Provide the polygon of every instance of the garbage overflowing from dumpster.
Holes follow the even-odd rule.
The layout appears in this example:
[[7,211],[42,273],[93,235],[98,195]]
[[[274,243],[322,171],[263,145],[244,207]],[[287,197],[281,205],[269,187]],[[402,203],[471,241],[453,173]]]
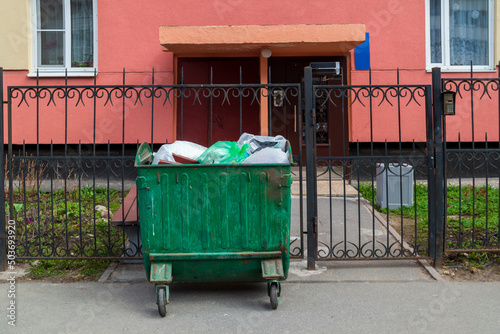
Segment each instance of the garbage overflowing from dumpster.
[[174,143],[162,145],[158,151],[159,152],[154,153],[154,156],[152,164],[155,165],[161,164],[160,161],[173,163],[180,162],[175,159],[174,156],[187,158],[192,160],[197,161],[200,156],[207,148],[201,145],[194,143],[186,141],[175,141]]
[[148,143],[144,143],[139,147],[136,157],[138,206],[142,247],[146,276],[155,286],[156,303],[161,316],[166,316],[166,306],[169,302],[169,284],[176,282],[267,282],[267,291],[272,309],[276,309],[281,291],[281,282],[287,278],[290,258],[291,182],[291,144],[281,136],[271,137],[256,136],[244,133],[237,142],[220,141],[208,148],[193,143],[180,141],[164,145],[154,155]]
[[218,164],[222,165],[233,164],[285,164],[291,162],[286,151],[286,139],[281,135],[273,137],[267,136],[258,136],[246,133],[243,133],[237,142],[227,141],[219,141],[208,148],[198,144],[187,141],[176,141],[171,144],[165,144],[154,154],[152,165],[171,164]]

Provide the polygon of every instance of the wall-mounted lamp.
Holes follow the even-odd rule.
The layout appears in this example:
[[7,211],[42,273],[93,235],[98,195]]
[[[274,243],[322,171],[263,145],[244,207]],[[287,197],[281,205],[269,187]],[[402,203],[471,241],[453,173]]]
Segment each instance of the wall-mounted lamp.
[[262,57],[266,58],[270,58],[272,54],[272,52],[269,48],[265,48],[261,50]]

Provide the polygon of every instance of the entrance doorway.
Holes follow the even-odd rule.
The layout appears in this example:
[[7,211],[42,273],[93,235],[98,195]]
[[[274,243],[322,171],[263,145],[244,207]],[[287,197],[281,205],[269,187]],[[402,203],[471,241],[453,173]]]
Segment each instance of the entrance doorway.
[[[223,94],[228,89],[204,89],[199,87],[193,88],[186,87],[183,95],[178,99],[177,108],[177,138],[194,142],[205,146],[209,146],[218,141],[237,141],[243,131],[257,135],[260,130],[260,105],[253,100],[253,95],[233,88],[229,93]],[[178,58],[178,83],[188,85],[212,84],[216,85],[233,84],[259,84],[259,58]]]
[[[316,96],[316,103],[317,157],[334,156],[348,156],[349,135],[348,130],[348,104],[346,98],[331,96]],[[339,62],[342,76],[336,79],[328,78],[315,78],[313,84],[336,85],[345,84],[347,80],[346,75],[347,64],[345,57],[271,57],[269,61],[269,69],[270,83],[302,83],[304,74],[304,68],[312,62]],[[270,131],[273,136],[281,135],[290,141],[293,152],[299,152],[299,144],[305,150],[305,133],[300,131],[298,115],[305,116],[303,98],[300,106],[297,97],[287,96],[289,103],[276,104],[271,101],[271,108]]]

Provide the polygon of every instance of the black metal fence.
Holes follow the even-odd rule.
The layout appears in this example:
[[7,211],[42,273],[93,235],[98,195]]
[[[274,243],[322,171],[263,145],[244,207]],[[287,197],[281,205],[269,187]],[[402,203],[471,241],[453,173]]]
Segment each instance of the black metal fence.
[[500,153],[500,78],[475,78],[472,69],[468,78],[441,78],[442,92],[454,92],[456,96],[455,114],[443,116],[444,185],[448,185],[444,189],[444,229],[445,251],[462,252],[500,252],[499,233],[500,226],[499,209]]
[[[2,182],[6,195],[4,220],[15,222],[16,254],[19,259],[48,258],[101,258],[112,259],[137,258],[142,256],[138,213],[133,209],[136,172],[134,167],[135,153],[140,142],[148,141],[155,150],[159,148],[159,138],[173,126],[165,121],[165,114],[176,112],[178,138],[209,145],[218,140],[236,140],[244,131],[257,133],[255,115],[262,103],[271,103],[271,98],[279,93],[284,104],[289,104],[292,99],[300,101],[300,84],[280,85],[234,84],[228,85],[155,85],[153,71],[151,85],[127,85],[124,71],[122,84],[115,85],[72,85],[67,77],[64,85],[41,85],[38,80],[35,86],[12,86],[7,88],[8,149],[5,155],[2,147],[2,158],[6,156],[5,170],[6,182]],[[302,207],[296,224],[299,236],[292,244],[292,256],[302,257],[303,251]],[[18,144],[25,128],[34,129],[35,145]],[[294,157],[298,166],[297,177],[301,177],[301,147]],[[195,126],[193,119],[206,126],[203,131],[191,131]],[[47,143],[47,137],[58,137],[60,144]]]
[[[64,85],[40,85],[8,87],[6,102],[0,86],[0,99],[7,108],[7,126],[3,125],[4,107],[0,116],[0,129],[8,129],[7,153],[2,132],[0,162],[6,168],[0,179],[5,191],[0,194],[2,225],[8,227],[0,232],[0,249],[7,249],[9,229],[15,231],[16,253],[19,258],[136,258],[141,256],[139,217],[130,210],[135,199],[133,189],[136,174],[133,164],[138,143],[147,141],[157,150],[168,135],[208,146],[219,140],[236,140],[243,132],[260,133],[258,115],[264,102],[268,104],[269,133],[275,135],[273,124],[290,122],[272,111],[277,104],[300,106],[292,124],[298,119],[295,179],[299,181],[293,202],[291,255],[297,257],[308,256],[309,265],[318,260],[360,259],[380,258],[392,259],[428,257],[439,265],[445,251],[499,251],[500,113],[500,79],[459,79],[442,79],[435,69],[432,85],[400,85],[398,76],[396,85],[335,86],[313,85],[312,74],[301,84],[156,85],[152,71],[151,84],[127,85],[125,72],[120,85],[72,85],[67,77]],[[326,154],[317,154],[318,133],[323,130],[327,113],[336,117],[329,122],[339,122],[341,150]],[[443,116],[442,92],[457,92],[456,116]],[[303,183],[302,162],[306,161],[307,183]],[[35,144],[25,144],[21,139],[28,135]],[[174,119],[178,127],[164,123],[168,119]],[[356,132],[358,138],[352,141],[347,135]],[[353,131],[349,126],[366,125]],[[499,111],[492,120],[492,108]],[[0,81],[3,85],[3,74],[0,68]],[[55,145],[49,138],[58,138]],[[325,115],[316,114],[321,108]]]

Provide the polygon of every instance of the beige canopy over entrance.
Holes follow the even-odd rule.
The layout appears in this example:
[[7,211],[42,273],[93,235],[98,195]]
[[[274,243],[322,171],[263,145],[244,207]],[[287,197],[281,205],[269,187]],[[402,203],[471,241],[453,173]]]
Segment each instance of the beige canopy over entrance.
[[361,24],[329,24],[327,25],[253,25],[231,26],[160,26],[160,43],[166,51],[174,52],[179,57],[190,56],[259,56],[262,49],[267,48],[272,51],[273,56],[319,56],[344,54],[365,40],[365,26]]
[[[174,73],[176,73],[177,57],[260,57],[260,84],[268,84],[268,57],[343,56],[347,56],[350,50],[365,41],[365,24],[313,24],[311,25],[249,25],[227,26],[160,26],[159,31],[160,43],[165,51],[174,52]],[[262,135],[267,135],[269,126],[267,97],[261,96],[260,125]]]

